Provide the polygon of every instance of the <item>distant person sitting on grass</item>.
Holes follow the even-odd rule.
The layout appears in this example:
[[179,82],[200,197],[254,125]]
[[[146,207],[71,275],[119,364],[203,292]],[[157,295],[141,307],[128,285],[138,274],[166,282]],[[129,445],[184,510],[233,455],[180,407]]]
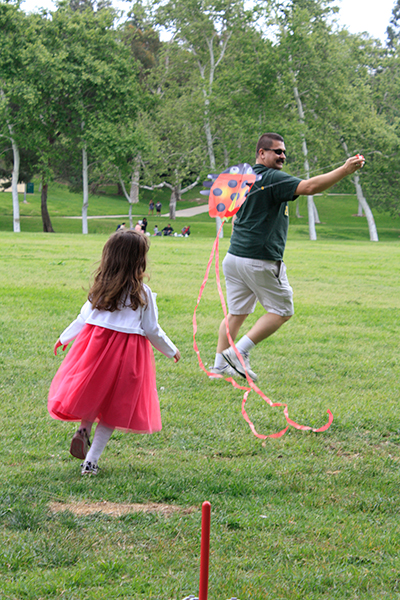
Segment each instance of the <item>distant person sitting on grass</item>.
[[164,236],[170,236],[174,230],[173,229],[169,223],[166,227],[164,227],[162,231]]
[[190,226],[185,226],[187,227],[182,228],[181,233],[182,231],[182,235],[187,237],[188,236],[190,235]]
[[[86,302],[77,318],[60,336],[54,347],[54,354],[61,345],[64,351],[71,340],[75,341],[54,377],[49,391],[48,408],[51,417],[64,421],[80,421],[80,426],[72,438],[70,452],[73,456],[82,460],[81,475],[96,475],[98,471],[98,461],[115,428],[136,433],[152,433],[161,430],[161,417],[157,392],[153,350],[151,344],[158,350],[176,362],[180,359],[180,352],[158,324],[158,313],[155,296],[143,281],[149,244],[145,236],[135,231],[126,230],[113,234],[104,246],[101,261]],[[98,422],[91,447],[89,440],[94,421]]]
[[124,223],[118,225],[116,229],[116,231],[124,230],[126,228],[125,226],[125,222],[122,222]]
[[258,377],[250,368],[249,353],[255,345],[272,335],[294,314],[293,293],[287,277],[283,257],[287,236],[289,220],[288,202],[294,200],[300,195],[310,196],[322,192],[363,167],[364,159],[361,155],[352,156],[340,167],[330,172],[304,180],[285,174],[282,170],[286,157],[286,150],[283,137],[275,133],[266,133],[259,138],[256,148],[256,164],[253,170],[263,178],[254,184],[246,200],[235,215],[230,246],[223,263],[229,312],[227,316],[231,338],[235,340],[241,326],[249,314],[254,312],[258,300],[266,311],[236,345],[246,367],[246,371],[228,340],[224,319],[220,325],[214,367],[209,371],[214,374],[231,375],[236,373],[245,378],[247,373],[254,382]]

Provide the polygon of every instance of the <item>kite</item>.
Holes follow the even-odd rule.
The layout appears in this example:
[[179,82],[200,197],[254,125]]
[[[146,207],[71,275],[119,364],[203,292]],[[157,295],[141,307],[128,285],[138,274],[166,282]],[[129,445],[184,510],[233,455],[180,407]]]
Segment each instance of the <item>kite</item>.
[[[209,181],[204,182],[204,186],[210,189],[200,191],[201,194],[209,196],[209,216],[214,217],[220,217],[222,222],[213,245],[212,251],[206,268],[206,272],[199,293],[193,316],[193,346],[198,358],[200,368],[209,376],[212,375],[206,368],[201,359],[196,339],[197,327],[196,313],[209,276],[209,272],[215,255],[215,269],[217,286],[225,319],[228,340],[245,370],[247,381],[250,387],[241,386],[231,377],[226,378],[235,388],[244,390],[241,412],[254,435],[260,439],[273,438],[279,438],[284,435],[290,426],[302,431],[309,430],[316,433],[326,431],[331,425],[333,421],[333,414],[328,410],[328,422],[318,429],[296,423],[289,416],[287,404],[270,400],[254,383],[249,376],[242,358],[236,347],[229,331],[226,303],[220,282],[219,265],[219,238],[224,222],[235,214],[246,200],[254,183],[262,178],[261,174],[257,175],[249,164],[241,163],[226,169],[223,173],[208,175]],[[276,433],[265,435],[257,432],[245,409],[246,401],[251,390],[255,391],[260,397],[272,407],[283,407],[283,413],[288,426]],[[223,375],[213,375],[216,378],[224,379]]]
[[245,200],[253,184],[263,177],[257,174],[248,163],[241,163],[227,169],[220,174],[212,174],[207,177],[212,181],[206,181],[202,184],[210,190],[201,190],[199,194],[209,195],[209,214],[211,217],[230,218],[237,212]]

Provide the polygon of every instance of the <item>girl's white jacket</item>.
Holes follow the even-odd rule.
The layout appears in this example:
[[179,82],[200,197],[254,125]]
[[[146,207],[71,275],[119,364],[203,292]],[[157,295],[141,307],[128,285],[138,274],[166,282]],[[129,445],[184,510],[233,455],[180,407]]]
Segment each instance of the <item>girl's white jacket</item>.
[[156,296],[146,284],[142,284],[146,294],[148,303],[146,308],[139,307],[136,311],[124,305],[120,309],[113,312],[102,310],[94,309],[89,300],[84,304],[78,316],[63,332],[60,336],[60,343],[66,344],[73,340],[83,328],[85,324],[89,324],[120,332],[145,336],[155,348],[165,355],[171,358],[175,356],[177,349],[173,343],[168,337],[158,323],[158,310],[156,302]]

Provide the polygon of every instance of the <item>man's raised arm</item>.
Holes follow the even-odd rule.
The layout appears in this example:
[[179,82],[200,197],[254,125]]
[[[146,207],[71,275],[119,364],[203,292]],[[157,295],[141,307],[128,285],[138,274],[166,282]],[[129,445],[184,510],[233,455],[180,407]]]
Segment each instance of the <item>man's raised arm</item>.
[[322,192],[328,189],[349,175],[360,169],[364,165],[365,161],[364,157],[358,154],[357,155],[349,158],[347,160],[342,166],[328,173],[316,176],[306,180],[302,180],[299,184],[296,189],[295,195],[301,195],[305,196],[314,195]]

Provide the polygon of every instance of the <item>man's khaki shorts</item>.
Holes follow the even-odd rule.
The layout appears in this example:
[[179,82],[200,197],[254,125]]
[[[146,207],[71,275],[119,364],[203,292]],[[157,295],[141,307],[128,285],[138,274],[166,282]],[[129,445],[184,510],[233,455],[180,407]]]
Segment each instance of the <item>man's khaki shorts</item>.
[[222,263],[226,284],[228,306],[230,314],[236,315],[249,314],[254,312],[257,301],[262,305],[267,312],[274,313],[281,316],[290,316],[294,314],[293,297],[293,292],[286,275],[286,265],[282,262],[271,261],[239,257],[228,253]]

